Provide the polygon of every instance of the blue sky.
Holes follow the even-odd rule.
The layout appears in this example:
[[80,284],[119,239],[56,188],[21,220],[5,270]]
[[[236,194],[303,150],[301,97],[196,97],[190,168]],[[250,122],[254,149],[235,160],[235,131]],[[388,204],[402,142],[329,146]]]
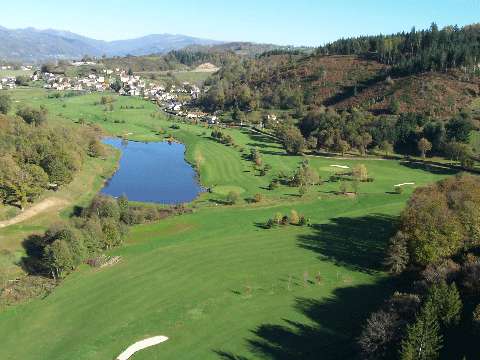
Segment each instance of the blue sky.
[[32,26],[40,29],[51,28],[71,31],[94,38],[108,40],[125,39],[155,33],[175,33],[228,41],[249,41],[314,46],[346,36],[395,32],[409,29],[413,26],[426,29],[433,20],[441,27],[450,24],[463,25],[480,21],[480,0],[274,0],[133,0],[84,0],[80,1],[58,0],[23,0],[3,2],[0,6],[0,26],[15,28]]

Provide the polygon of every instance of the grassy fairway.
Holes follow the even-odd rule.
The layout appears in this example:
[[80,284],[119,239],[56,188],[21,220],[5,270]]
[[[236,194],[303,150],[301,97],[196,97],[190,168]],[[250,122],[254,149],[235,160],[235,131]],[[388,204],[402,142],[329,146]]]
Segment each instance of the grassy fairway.
[[[336,195],[340,183],[329,182],[311,189],[305,197],[298,197],[298,189],[282,186],[273,191],[265,189],[273,174],[281,170],[291,172],[303,158],[285,155],[280,146],[267,138],[238,130],[228,130],[238,146],[228,147],[211,140],[205,128],[182,124],[179,130],[170,129],[167,120],[149,115],[156,111],[151,104],[130,98],[117,99],[111,118],[125,119],[125,123],[103,121],[101,106],[93,106],[98,94],[64,99],[47,99],[39,93],[38,104],[43,103],[56,115],[57,121],[71,122],[81,116],[100,125],[111,134],[134,133],[129,137],[141,140],[162,139],[155,131],[162,127],[187,144],[186,158],[192,163],[198,164],[202,183],[213,188],[213,194],[203,194],[194,204],[195,213],[166,219],[158,223],[133,227],[125,246],[110,253],[122,256],[122,261],[113,267],[95,270],[85,266],[70,276],[49,297],[0,312],[0,359],[51,360],[112,359],[131,343],[150,336],[165,335],[171,338],[165,343],[138,353],[135,360],[160,359],[350,359],[356,357],[354,342],[358,328],[368,311],[376,307],[390,287],[381,267],[384,247],[394,228],[395,217],[403,207],[413,187],[407,187],[402,195],[391,194],[394,184],[409,182],[422,185],[449,175],[444,169],[407,166],[397,161],[375,160],[344,160],[310,157],[310,163],[326,181],[335,170],[334,164],[352,166],[364,162],[375,182],[360,184],[360,195],[354,198]],[[288,213],[292,208],[312,219],[312,227],[287,226],[268,230],[259,226],[277,212]],[[243,156],[250,147],[257,147],[272,170],[266,177],[258,176]],[[237,189],[245,200],[257,193],[265,194],[265,201],[253,205],[244,201],[234,206],[217,205],[230,189]],[[128,103],[144,109],[120,110],[120,105]],[[24,94],[17,93],[17,101],[27,101]]]

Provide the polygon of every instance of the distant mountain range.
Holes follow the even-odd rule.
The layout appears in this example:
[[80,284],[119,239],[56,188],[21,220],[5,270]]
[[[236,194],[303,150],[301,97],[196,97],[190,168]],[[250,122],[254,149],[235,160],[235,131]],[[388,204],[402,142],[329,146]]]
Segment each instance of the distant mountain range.
[[61,31],[52,29],[40,30],[34,28],[16,29],[8,29],[0,26],[0,60],[30,62],[36,63],[44,61],[59,59],[77,59],[86,55],[99,57],[103,55],[110,57],[115,56],[136,55],[163,54],[169,51],[183,48],[194,45],[218,45],[224,42],[175,34],[156,34],[128,40],[106,41],[98,40],[79,35],[68,31]]

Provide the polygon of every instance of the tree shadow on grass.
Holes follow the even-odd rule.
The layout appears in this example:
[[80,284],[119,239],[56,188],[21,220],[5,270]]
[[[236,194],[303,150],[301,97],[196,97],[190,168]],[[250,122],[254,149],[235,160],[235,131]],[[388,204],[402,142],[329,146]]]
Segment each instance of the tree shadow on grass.
[[251,131],[245,130],[245,129],[241,131],[246,135],[252,140],[256,142],[272,144],[272,145],[277,144],[279,142],[275,140],[275,138],[265,135],[267,134],[258,133]]
[[[398,287],[393,278],[385,277],[372,284],[336,288],[330,297],[321,299],[297,298],[295,302],[295,310],[305,317],[305,321],[293,321],[285,318],[281,324],[262,324],[252,331],[252,338],[247,340],[248,348],[253,359],[288,360],[310,360],[356,359],[360,358],[356,341],[369,314],[378,308],[389,295]],[[313,235],[300,235],[299,246],[313,251],[319,254],[322,260],[326,259],[353,270],[367,272],[374,272],[380,270],[386,244],[394,231],[396,218],[392,216],[374,214],[356,218],[334,218],[329,223],[313,225]],[[221,350],[213,350],[222,360],[250,360],[243,354],[239,355]]]
[[393,235],[396,223],[396,218],[392,216],[377,214],[354,218],[341,217],[332,219],[329,223],[312,225],[314,230],[313,234],[303,235],[299,236],[299,246],[303,248],[311,250],[319,254],[322,260],[327,260],[335,262],[336,264],[352,270],[370,273],[381,270],[385,251],[389,238]]
[[422,170],[433,174],[442,175],[452,175],[457,174],[460,170],[446,164],[439,164],[432,161],[424,161],[408,160],[406,161],[400,161],[400,165],[413,169],[418,170]]
[[[319,300],[315,299],[296,298],[295,309],[309,320],[300,322],[283,319],[283,324],[263,324],[252,331],[253,337],[247,340],[249,350],[253,355],[252,359],[291,360],[310,360],[356,359],[360,357],[356,341],[369,314],[380,306],[383,301],[394,289],[393,281],[389,279],[383,279],[373,284],[342,288],[336,289],[331,297]],[[215,350],[222,360],[247,360],[251,358],[223,351]]]
[[249,358],[242,356],[236,355],[230,352],[221,351],[217,350],[214,350],[214,354],[215,352],[219,357],[220,359],[227,360],[249,360]]

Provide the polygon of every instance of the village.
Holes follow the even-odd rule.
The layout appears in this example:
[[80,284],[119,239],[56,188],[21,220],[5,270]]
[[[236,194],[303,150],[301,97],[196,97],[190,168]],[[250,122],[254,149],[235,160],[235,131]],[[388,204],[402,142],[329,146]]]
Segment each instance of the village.
[[[40,86],[47,90],[62,92],[102,92],[113,91],[122,96],[128,96],[141,97],[147,101],[151,101],[155,103],[163,110],[169,114],[195,121],[204,121],[215,125],[218,121],[217,116],[200,111],[191,106],[201,93],[200,87],[185,81],[180,83],[174,83],[167,86],[144,79],[140,76],[120,68],[110,69],[103,69],[99,72],[91,72],[84,76],[73,76],[45,71],[31,66],[21,66],[20,70],[25,72],[33,86]],[[13,75],[0,77],[0,90],[14,89],[22,84],[20,78],[27,77],[22,75],[14,76]],[[93,62],[75,61],[69,64],[74,67],[97,65]],[[0,70],[13,70],[12,66],[0,66]]]

